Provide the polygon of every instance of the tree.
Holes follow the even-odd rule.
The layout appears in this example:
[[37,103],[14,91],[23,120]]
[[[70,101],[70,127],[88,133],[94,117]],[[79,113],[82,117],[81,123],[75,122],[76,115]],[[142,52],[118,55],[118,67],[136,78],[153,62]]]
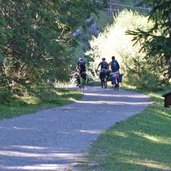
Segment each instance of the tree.
[[70,54],[73,44],[72,32],[84,21],[86,17],[96,10],[96,7],[91,0],[28,0],[24,1],[16,0],[1,0],[0,5],[0,29],[2,37],[0,41],[0,61],[2,61],[3,69],[1,76],[4,75],[10,82],[15,81],[15,82],[24,84],[29,81],[31,83],[57,79],[59,81],[66,80],[66,76],[70,71],[72,58]]
[[[104,56],[109,63],[111,60],[111,56],[116,56],[117,60],[120,62],[121,68],[120,72],[124,74],[123,81],[129,85],[134,86],[138,88],[150,88],[154,89],[161,86],[161,80],[163,80],[163,76],[161,74],[163,70],[167,70],[166,66],[162,62],[157,60],[153,57],[147,58],[147,51],[140,51],[141,47],[139,42],[133,46],[134,42],[132,42],[133,36],[124,33],[128,30],[134,30],[139,27],[144,31],[148,30],[152,28],[154,24],[152,21],[148,21],[148,17],[142,15],[137,12],[130,11],[128,10],[124,10],[114,17],[114,22],[103,31],[98,37],[91,40],[90,43],[91,49],[86,53],[89,55],[95,60],[91,64],[93,69],[96,68],[98,64]],[[95,71],[91,72],[95,75]],[[125,16],[127,16],[126,18],[125,20]]]
[[145,0],[141,1],[140,5],[144,5],[148,7],[150,7],[151,11],[148,15],[149,16],[149,20],[152,20],[154,24],[153,23],[153,27],[146,31],[143,31],[143,30],[139,28],[134,31],[127,31],[127,33],[133,35],[134,37],[133,41],[135,41],[135,43],[140,42],[141,42],[141,50],[144,50],[148,52],[148,61],[151,62],[151,58],[155,58],[155,60],[160,62],[161,63],[165,64],[165,68],[163,68],[163,70],[161,74],[163,75],[165,79],[163,80],[167,81],[170,79],[171,75],[171,16],[171,4],[170,0]]

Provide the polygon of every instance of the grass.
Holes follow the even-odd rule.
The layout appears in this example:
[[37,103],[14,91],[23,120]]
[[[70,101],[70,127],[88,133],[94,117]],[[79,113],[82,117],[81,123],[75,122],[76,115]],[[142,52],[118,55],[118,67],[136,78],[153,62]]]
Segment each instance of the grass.
[[123,121],[106,131],[93,143],[88,155],[87,155],[85,163],[80,164],[79,169],[89,171],[170,171],[171,169],[171,109],[167,108],[164,108],[162,95],[165,94],[168,89],[164,91],[156,92],[148,92],[147,94],[150,96],[153,103],[150,107],[146,109],[141,113],[132,117],[126,121]]
[[[130,118],[126,121],[123,121],[114,126],[106,131],[93,143],[88,155],[86,157],[87,160],[82,163],[78,166],[79,170],[86,171],[167,171],[171,170],[171,109],[169,108],[164,108],[162,95],[169,91],[169,88],[162,91],[150,92],[144,92],[150,96],[153,103],[150,107],[146,109],[141,113]],[[43,109],[56,106],[60,106],[71,102],[81,97],[82,95],[79,91],[66,90],[57,88],[40,86],[41,87],[33,87],[28,91],[22,89],[23,95],[16,96],[14,101],[11,100],[9,104],[0,104],[0,119],[15,117],[19,115],[30,113]]]
[[17,89],[17,93],[15,93],[15,96],[11,96],[7,97],[7,93],[4,95],[6,99],[6,103],[2,103],[3,100],[1,95],[0,104],[0,119],[3,119],[10,118],[25,114],[32,113],[36,112],[36,111],[49,108],[58,106],[62,106],[82,97],[82,93],[79,91],[60,89],[62,88],[58,88],[43,86],[35,86],[27,88],[23,87],[18,87]]

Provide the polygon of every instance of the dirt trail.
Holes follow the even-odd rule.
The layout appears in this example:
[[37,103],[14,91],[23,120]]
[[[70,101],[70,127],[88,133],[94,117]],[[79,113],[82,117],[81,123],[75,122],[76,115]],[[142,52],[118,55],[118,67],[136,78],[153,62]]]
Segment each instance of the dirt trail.
[[98,87],[89,87],[84,93],[84,97],[76,102],[63,107],[59,107],[47,110],[37,112],[37,113],[26,115],[7,120],[0,121],[0,171],[64,171],[76,164],[87,151],[91,144],[100,134],[102,132],[116,123],[142,111],[146,107],[150,104],[149,98],[147,96],[130,91],[121,90],[115,93],[112,89],[102,90]]

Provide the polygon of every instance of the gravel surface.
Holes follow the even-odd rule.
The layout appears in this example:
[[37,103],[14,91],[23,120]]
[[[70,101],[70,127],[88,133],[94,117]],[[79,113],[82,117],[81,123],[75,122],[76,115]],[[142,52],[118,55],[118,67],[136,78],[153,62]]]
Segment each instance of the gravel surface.
[[40,111],[33,114],[25,115],[11,119],[0,121],[0,171],[65,171],[69,168],[73,168],[77,161],[81,160],[81,157],[86,154],[92,142],[106,129],[112,126],[116,123],[140,112],[151,103],[147,96],[130,91],[121,90],[115,93],[112,89],[103,90],[98,87],[89,87],[84,92],[84,98],[66,106]]

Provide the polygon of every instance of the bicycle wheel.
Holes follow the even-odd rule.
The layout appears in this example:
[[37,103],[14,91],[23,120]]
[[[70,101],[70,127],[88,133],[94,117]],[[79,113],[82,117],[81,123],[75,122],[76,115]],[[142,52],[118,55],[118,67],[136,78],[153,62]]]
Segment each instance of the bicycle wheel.
[[83,77],[81,83],[81,88],[84,90],[86,82],[86,81]]
[[80,83],[81,81],[80,88],[81,89],[83,89],[84,90],[87,79],[87,77],[86,73],[82,73],[81,77],[80,78]]
[[107,87],[107,78],[105,78],[104,83],[105,90]]
[[114,91],[119,91],[119,85],[120,87],[119,82],[117,78],[118,77],[113,78],[115,79],[112,83]]
[[115,91],[119,91],[119,83],[118,83],[116,84],[115,85]]
[[107,77],[105,72],[100,72],[100,76],[101,86],[103,88],[107,88]]

